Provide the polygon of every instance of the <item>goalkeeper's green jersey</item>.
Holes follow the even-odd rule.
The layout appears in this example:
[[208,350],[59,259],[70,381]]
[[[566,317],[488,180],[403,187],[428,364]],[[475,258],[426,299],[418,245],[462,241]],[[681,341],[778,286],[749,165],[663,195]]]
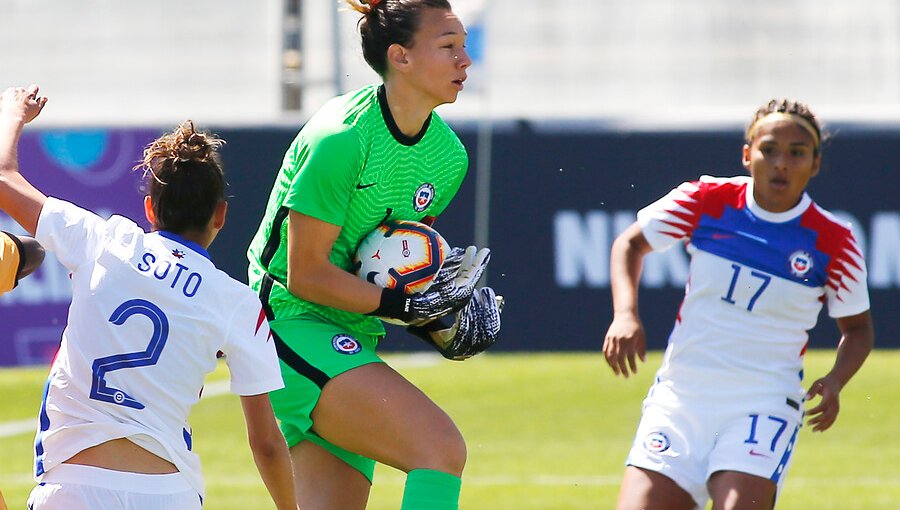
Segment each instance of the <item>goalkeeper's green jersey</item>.
[[[467,152],[458,137],[434,111],[417,136],[409,137],[400,132],[388,108],[383,86],[372,85],[330,100],[305,125],[287,150],[268,201],[264,217],[248,251],[250,284],[270,306],[276,318],[281,319],[302,314],[312,314],[359,334],[384,335],[383,325],[377,318],[340,310],[300,299],[287,290],[287,215],[292,210],[341,227],[341,231],[332,248],[329,260],[340,268],[351,271],[353,256],[361,240],[373,229],[387,219],[420,221],[427,216],[437,216],[444,210],[458,190],[468,167]],[[267,271],[273,278],[262,284]]]

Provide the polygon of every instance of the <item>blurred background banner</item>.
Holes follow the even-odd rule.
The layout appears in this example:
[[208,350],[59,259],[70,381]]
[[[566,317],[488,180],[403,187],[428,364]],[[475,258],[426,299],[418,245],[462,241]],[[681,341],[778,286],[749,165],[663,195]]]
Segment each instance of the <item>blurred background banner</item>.
[[[159,134],[153,129],[28,130],[23,134],[19,148],[19,158],[22,171],[43,193],[70,201],[92,210],[105,217],[118,213],[133,218],[143,218],[143,209],[139,192],[139,174],[130,171],[140,158],[144,147]],[[23,280],[15,290],[0,297],[0,346],[0,365],[47,363],[55,352],[64,326],[71,294],[68,271],[49,253],[46,261],[36,273]],[[10,218],[0,212],[0,229],[18,234],[26,233]]]
[[[608,262],[610,245],[617,234],[634,220],[636,211],[681,182],[706,174],[721,176],[740,175],[741,132],[730,130],[686,132],[623,132],[520,122],[493,126],[490,236],[493,253],[488,283],[507,297],[502,338],[494,349],[515,351],[598,350],[611,317]],[[900,302],[900,210],[896,196],[900,186],[900,173],[893,158],[900,141],[900,131],[845,129],[826,145],[823,171],[811,181],[810,195],[852,225],[866,255],[878,347],[900,347],[900,318],[896,303]],[[80,203],[106,216],[113,212],[143,218],[136,174],[128,171],[156,130],[114,130],[99,132],[32,131],[25,136],[20,154],[24,170],[48,193]],[[246,248],[256,229],[282,155],[297,128],[235,129],[213,129],[228,142],[223,152],[230,204],[227,225],[209,250],[218,266],[241,281],[246,281]],[[0,298],[3,329],[0,365],[29,364],[47,362],[58,343],[70,295],[67,272],[52,259],[34,275],[21,281],[17,290]],[[679,247],[646,258],[640,298],[650,348],[663,348],[683,294],[689,258]],[[473,155],[478,152],[478,127],[461,123],[456,126],[471,155],[470,173],[450,208],[438,220],[436,227],[453,245],[474,243],[478,167]],[[811,347],[833,347],[839,335],[831,320],[823,320],[811,333]],[[388,350],[428,349],[420,342],[394,327],[382,347]],[[17,231],[8,217],[1,218],[0,227]]]
[[[756,107],[773,97],[789,96],[808,102],[834,137],[825,143],[823,170],[810,184],[812,198],[853,225],[867,256],[877,347],[900,347],[900,215],[897,149],[900,138],[900,4],[893,0],[871,0],[863,6],[838,0],[761,0],[750,6],[712,0],[578,1],[450,0],[468,27],[474,63],[459,101],[437,109],[459,133],[470,154],[470,171],[456,200],[435,226],[454,244],[486,244],[494,250],[488,281],[508,298],[499,350],[598,350],[611,316],[608,261],[610,244],[640,208],[683,181],[703,175],[739,175],[742,131]],[[264,0],[241,2],[160,0],[153,2],[0,0],[0,87],[38,83],[51,101],[35,126],[27,127],[20,152],[23,169],[44,192],[77,202],[105,216],[116,213],[143,219],[137,174],[130,172],[146,143],[188,118],[228,140],[222,153],[230,186],[228,224],[210,250],[217,264],[237,279],[246,281],[246,247],[255,230],[284,151],[303,123],[326,99],[379,79],[362,60],[356,29],[358,15],[329,0]],[[0,365],[45,363],[56,349],[70,298],[67,273],[53,258],[0,301]],[[682,250],[674,249],[646,260],[641,292],[641,308],[651,348],[663,348],[683,293],[688,259]],[[812,347],[831,347],[839,335],[831,320],[811,331]],[[397,330],[384,342],[385,349],[419,349],[422,345]],[[9,218],[0,214],[0,229],[22,232]]]
[[[502,337],[495,350],[599,350],[612,314],[609,280],[609,251],[615,236],[635,220],[636,211],[686,180],[694,180],[703,174],[719,176],[745,175],[740,161],[743,133],[736,130],[632,132],[521,122],[494,124],[493,135],[489,238],[492,256],[487,283],[506,296]],[[900,143],[900,131],[862,130],[839,127],[840,134],[826,144],[822,172],[811,181],[809,191],[813,199],[851,225],[866,255],[878,347],[900,347],[900,317],[896,303],[900,302],[900,167],[893,158]],[[241,280],[246,280],[244,252],[258,224],[277,167],[295,129],[264,130],[222,130],[218,133],[230,142],[224,154],[232,195],[227,226],[210,249],[218,265]],[[641,310],[650,348],[663,349],[685,289],[689,257],[677,246],[664,253],[647,256],[642,277]],[[455,126],[470,154],[470,171],[456,199],[434,225],[453,246],[474,243],[477,189],[479,126],[462,123]],[[832,320],[822,320],[810,335],[812,347],[833,347],[840,336]],[[426,348],[421,342],[394,327],[382,345],[386,349]]]

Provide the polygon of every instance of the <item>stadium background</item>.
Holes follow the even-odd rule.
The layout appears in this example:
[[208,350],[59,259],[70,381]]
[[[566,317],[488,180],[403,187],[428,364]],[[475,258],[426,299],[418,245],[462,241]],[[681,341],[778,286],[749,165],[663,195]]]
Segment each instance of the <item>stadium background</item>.
[[[508,297],[500,351],[598,350],[611,312],[608,281],[608,249],[617,232],[633,220],[635,211],[683,180],[700,175],[739,175],[743,126],[756,106],[773,96],[792,96],[809,102],[835,136],[826,145],[823,171],[810,185],[818,203],[851,221],[867,255],[878,347],[900,347],[900,213],[895,153],[900,131],[900,6],[885,0],[868,1],[865,8],[836,1],[759,1],[748,7],[710,0],[623,2],[463,0],[454,3],[470,30],[469,48],[476,61],[459,101],[438,110],[459,132],[470,153],[470,172],[457,199],[436,225],[452,244],[488,244],[495,252],[487,281]],[[307,117],[328,97],[377,79],[360,58],[352,13],[339,13],[331,1],[186,2],[120,3],[0,0],[0,87],[38,82],[52,101],[38,122],[27,130],[20,153],[24,170],[46,191],[107,214],[118,213],[141,218],[137,176],[129,171],[146,142],[188,117],[229,141],[223,153],[230,186],[229,224],[210,250],[219,266],[245,281],[245,248],[255,228],[284,149]],[[0,365],[45,364],[57,345],[69,297],[67,273],[53,260],[0,301]],[[647,261],[640,295],[651,348],[662,348],[682,294],[686,257],[674,249]],[[838,335],[830,320],[811,331],[812,347],[832,347]],[[390,349],[419,349],[419,345],[400,333],[384,345]],[[0,216],[0,229],[22,232],[5,216]]]

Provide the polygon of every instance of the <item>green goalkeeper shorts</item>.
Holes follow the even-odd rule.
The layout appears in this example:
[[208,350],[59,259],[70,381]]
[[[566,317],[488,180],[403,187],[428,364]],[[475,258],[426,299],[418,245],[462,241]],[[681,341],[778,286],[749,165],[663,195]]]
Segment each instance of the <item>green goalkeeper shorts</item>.
[[362,473],[371,482],[373,477],[375,461],[343,449],[325,440],[313,432],[311,414],[318,401],[323,387],[332,378],[351,369],[370,363],[383,362],[375,352],[379,336],[352,335],[336,325],[322,321],[312,316],[300,316],[284,319],[277,319],[271,322],[271,329],[283,345],[279,347],[280,364],[285,387],[270,394],[270,399],[288,446],[292,447],[305,440],[309,440],[325,449]]

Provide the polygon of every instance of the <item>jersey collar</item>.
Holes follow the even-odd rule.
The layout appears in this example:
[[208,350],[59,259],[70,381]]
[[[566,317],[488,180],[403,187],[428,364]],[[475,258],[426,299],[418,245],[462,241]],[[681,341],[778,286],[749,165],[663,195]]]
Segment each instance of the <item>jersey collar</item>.
[[397,125],[388,105],[385,86],[383,84],[378,87],[377,93],[378,101],[382,114],[384,120],[389,131],[397,142],[406,146],[412,146],[419,142],[424,136],[427,131],[431,121],[431,115],[426,119],[419,133],[411,137],[404,134]]
[[787,211],[777,213],[768,211],[762,208],[755,200],[753,196],[753,183],[751,179],[747,185],[745,198],[747,207],[754,215],[763,220],[774,223],[783,223],[795,219],[808,209],[812,202],[812,200],[806,192],[804,192],[798,204],[791,209]]
[[211,258],[207,250],[196,243],[185,239],[177,234],[167,231],[160,230],[155,232],[165,238],[178,243],[196,252],[211,261]]

